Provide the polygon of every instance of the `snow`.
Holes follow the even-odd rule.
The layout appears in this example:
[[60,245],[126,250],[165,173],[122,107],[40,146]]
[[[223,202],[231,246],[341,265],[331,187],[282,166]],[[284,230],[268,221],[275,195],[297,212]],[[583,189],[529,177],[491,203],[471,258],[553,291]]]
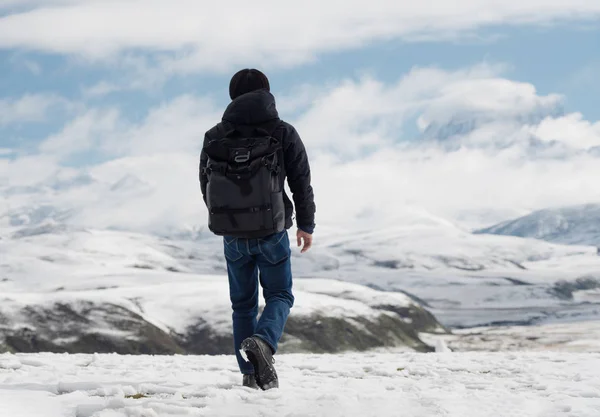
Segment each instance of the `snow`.
[[[600,276],[600,258],[593,247],[558,245],[536,240],[502,236],[474,235],[447,221],[418,211],[403,213],[394,226],[377,230],[350,231],[325,229],[317,238],[313,251],[301,256],[295,247],[292,258],[298,301],[292,313],[301,315],[323,310],[335,316],[347,316],[352,313],[368,316],[379,313],[372,308],[386,304],[405,305],[425,303],[444,325],[464,327],[503,322],[513,324],[584,315],[596,318],[598,299],[593,291],[575,291],[569,301],[555,292],[554,287],[560,280],[573,281],[582,276]],[[44,228],[44,233],[33,233],[31,227],[0,228],[0,291],[15,303],[47,303],[51,301],[82,299],[108,301],[135,311],[160,328],[168,327],[180,331],[202,315],[218,328],[225,329],[230,319],[222,244],[219,238],[200,234],[196,240],[160,237],[129,232],[65,227]],[[10,308],[10,302],[0,306],[5,311]]]
[[377,264],[400,268],[410,268],[430,270],[454,270],[515,269],[520,264],[535,261],[554,259],[563,260],[577,254],[595,255],[595,249],[583,246],[572,246],[552,245],[539,240],[490,235],[476,235],[444,219],[433,216],[426,212],[404,210],[396,222],[375,227],[371,225],[364,229],[343,230],[319,237],[322,245],[341,261],[341,269],[353,269],[357,264],[368,265]]
[[600,321],[596,320],[583,321],[579,319],[575,321],[562,321],[531,326],[500,326],[474,327],[463,329],[454,329],[452,334],[420,334],[420,339],[426,343],[433,346],[444,344],[454,351],[469,352],[478,351],[509,352],[535,351],[576,352],[600,353]]
[[444,340],[440,338],[441,339],[438,339],[435,345],[435,352],[442,353],[452,352],[453,351],[449,348]]
[[414,301],[404,294],[396,292],[384,292],[376,290],[360,285],[343,282],[320,279],[311,279],[309,280],[298,280],[294,287],[298,290],[327,296],[327,298],[335,297],[337,299],[345,300],[345,304],[351,303],[354,305],[364,305],[372,307],[385,305],[406,306],[410,306]]
[[[292,315],[354,318],[371,318],[384,313],[378,306],[409,308],[425,305],[445,325],[470,328],[453,330],[453,334],[422,334],[421,339],[435,348],[436,354],[416,354],[397,349],[338,355],[278,355],[277,363],[282,389],[270,392],[255,392],[242,387],[234,357],[79,355],[0,355],[0,416],[89,417],[236,416],[240,415],[285,416],[474,416],[597,417],[600,413],[600,305],[599,288],[575,289],[571,296],[555,292],[558,281],[575,282],[576,278],[600,276],[600,259],[592,246],[566,246],[515,237],[474,235],[445,220],[421,213],[415,213],[384,232],[336,230],[319,237],[312,252],[301,256],[294,247],[293,258],[296,302]],[[32,325],[19,313],[28,307],[47,307],[61,302],[76,310],[87,302],[118,306],[135,313],[162,330],[181,333],[200,319],[218,333],[231,332],[231,311],[220,239],[201,235],[194,241],[119,231],[84,229],[58,225],[38,226],[0,230],[0,313],[15,327]],[[110,333],[116,331],[101,313],[94,317],[89,331]],[[123,332],[119,337],[134,337]]]
[[262,392],[242,387],[234,356],[155,356],[17,354],[0,355],[0,415],[20,417],[122,417],[217,416],[325,416],[485,417],[532,416],[597,417],[600,409],[600,354],[544,353],[476,353],[443,353],[427,354],[405,353],[380,353],[329,355],[283,355],[278,357],[277,367],[281,382],[281,389]]
[[594,289],[596,290],[581,291],[574,294],[574,298],[579,301],[582,302],[588,302],[593,303],[593,302],[597,303],[600,302],[600,289]]
[[[231,332],[231,308],[226,277],[217,276],[190,275],[188,281],[168,283],[173,274],[165,273],[162,280],[167,283],[134,287],[110,288],[102,290],[78,291],[64,291],[48,293],[18,293],[6,294],[0,307],[0,313],[12,318],[19,325],[27,322],[19,319],[19,311],[26,311],[27,306],[45,306],[49,308],[57,303],[69,305],[76,311],[86,302],[92,302],[97,305],[111,305],[120,306],[139,315],[146,321],[167,332],[171,330],[183,335],[189,327],[197,324],[199,319],[208,324],[215,333],[226,334]],[[324,280],[319,281],[320,287],[311,282],[310,285],[303,285],[303,280],[297,280],[295,315],[300,316],[310,316],[315,313],[328,317],[346,317],[375,318],[385,313],[363,302],[328,295],[326,289],[319,293],[311,293],[329,285],[343,292],[345,286],[349,286],[348,293],[356,290],[357,285]],[[396,302],[389,305],[406,307],[414,304],[402,294],[394,297],[394,293],[388,294],[365,288],[373,298],[377,293],[382,294],[382,298],[394,298]],[[103,333],[110,332],[110,326],[101,315],[93,318],[94,328],[88,328],[90,332]]]
[[[178,241],[130,232],[72,229],[50,232],[0,240],[0,289],[2,295],[0,328],[36,330],[31,317],[31,311],[55,317],[56,306],[66,306],[74,312],[91,320],[91,324],[84,326],[74,323],[69,328],[85,333],[110,335],[126,339],[135,339],[135,329],[124,331],[115,329],[115,320],[124,313],[130,312],[168,334],[186,335],[190,329],[207,326],[215,336],[231,334],[231,308],[222,245],[217,239],[202,241]],[[397,308],[420,308],[419,303],[401,293],[380,291],[356,284],[328,279],[299,279],[295,280],[294,292],[296,299],[293,311],[294,317],[315,317],[341,318],[351,321],[356,328],[365,325],[351,318],[375,321],[383,315],[392,314],[381,309],[382,305]],[[37,332],[61,345],[74,339],[55,335],[52,329],[45,331],[38,327]]]

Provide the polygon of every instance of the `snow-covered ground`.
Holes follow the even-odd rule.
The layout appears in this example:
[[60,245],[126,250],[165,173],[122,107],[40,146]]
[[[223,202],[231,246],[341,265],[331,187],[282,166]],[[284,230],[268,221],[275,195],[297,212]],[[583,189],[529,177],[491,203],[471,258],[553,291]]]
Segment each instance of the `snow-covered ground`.
[[[178,241],[134,233],[49,227],[20,230],[0,241],[0,291],[4,294],[0,309],[0,350],[33,352],[42,351],[92,353],[117,351],[123,353],[227,353],[234,350],[231,339],[231,307],[221,245],[213,238],[202,241]],[[352,283],[326,279],[296,279],[294,289],[296,301],[281,348],[288,352],[332,352],[386,346],[407,346],[421,350],[429,349],[418,339],[417,330],[443,331],[433,317],[423,309],[419,302],[400,292],[383,291]]]
[[[17,354],[0,355],[0,416],[86,417],[229,416],[261,415],[266,416],[473,416],[597,417],[600,413],[600,299],[596,281],[600,274],[600,258],[593,247],[560,245],[517,237],[473,235],[450,222],[420,214],[402,224],[375,232],[322,229],[313,251],[301,256],[294,247],[293,260],[297,301],[289,323],[298,332],[282,344],[302,352],[326,351],[319,339],[301,347],[306,329],[297,328],[304,318],[310,329],[323,325],[320,320],[344,319],[343,331],[350,326],[363,339],[379,329],[384,334],[401,327],[414,331],[428,309],[444,324],[454,327],[453,334],[419,332],[419,338],[444,353],[422,354],[376,349],[369,352],[331,355],[277,355],[282,388],[273,392],[255,392],[242,388],[233,356],[152,356]],[[142,334],[178,335],[208,326],[213,334],[194,340],[152,339],[154,351],[176,353],[181,349],[213,347],[217,352],[230,344],[230,311],[221,242],[215,237],[201,234],[190,240],[176,236],[162,237],[130,232],[76,228],[58,223],[0,229],[0,327],[5,332],[19,332],[21,344],[33,335],[55,335],[52,343],[94,349],[99,339],[88,339],[87,346],[72,342],[90,333],[114,337],[149,348]],[[389,345],[400,346],[407,334],[399,334]],[[328,335],[336,326],[315,332]],[[386,327],[381,321],[395,317]]]
[[595,320],[587,321],[564,321],[556,323],[548,323],[529,326],[500,326],[478,327],[462,329],[453,329],[452,334],[421,334],[421,339],[433,346],[445,346],[453,351],[484,351],[491,352],[550,351],[573,352],[593,352],[600,353],[600,321]]
[[[600,258],[593,247],[557,245],[537,240],[503,236],[474,235],[445,220],[418,212],[409,214],[403,223],[377,231],[351,231],[323,229],[318,235],[314,250],[301,256],[294,247],[293,256],[297,301],[291,317],[326,316],[352,318],[357,329],[366,325],[353,320],[366,318],[371,323],[382,315],[381,306],[427,308],[446,326],[457,328],[483,326],[538,324],[568,320],[574,327],[600,316],[600,303],[595,286],[600,287]],[[0,290],[5,297],[0,310],[12,328],[40,325],[18,312],[48,313],[49,306],[66,303],[78,314],[89,307],[87,303],[114,305],[140,316],[157,328],[182,333],[191,326],[207,325],[221,335],[230,334],[230,313],[221,241],[214,236],[201,234],[194,239],[155,236],[129,232],[76,228],[62,224],[47,223],[0,229]],[[94,312],[92,331],[111,332],[110,323],[119,312]],[[583,324],[579,339],[589,339]],[[584,276],[588,281],[576,281]]]
[[536,353],[468,353],[417,354],[413,353],[334,355],[281,355],[277,363],[281,381],[281,389],[264,392],[243,388],[233,357],[182,356],[166,357],[103,355],[0,355],[0,416],[5,417],[79,417],[268,416],[309,416],[504,417],[597,417],[600,413],[600,354]]

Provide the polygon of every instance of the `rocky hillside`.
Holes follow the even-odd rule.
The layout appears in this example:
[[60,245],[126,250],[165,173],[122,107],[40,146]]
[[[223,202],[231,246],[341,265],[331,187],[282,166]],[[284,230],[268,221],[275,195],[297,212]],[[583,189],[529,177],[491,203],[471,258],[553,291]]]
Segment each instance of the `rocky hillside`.
[[[6,254],[1,263],[0,290],[4,295],[0,308],[0,351],[21,352],[43,351],[80,353],[103,352],[165,354],[175,353],[214,354],[232,353],[231,312],[222,256],[214,245],[188,242],[193,252],[171,240],[129,233],[77,230],[62,226],[57,228],[48,227],[18,231],[0,241],[1,250]],[[360,285],[325,279],[297,279],[295,285],[296,304],[289,320],[281,347],[281,352],[337,352],[384,347],[403,347],[420,351],[432,350],[419,339],[419,332],[445,332],[444,328],[419,302],[402,293],[380,291]]]

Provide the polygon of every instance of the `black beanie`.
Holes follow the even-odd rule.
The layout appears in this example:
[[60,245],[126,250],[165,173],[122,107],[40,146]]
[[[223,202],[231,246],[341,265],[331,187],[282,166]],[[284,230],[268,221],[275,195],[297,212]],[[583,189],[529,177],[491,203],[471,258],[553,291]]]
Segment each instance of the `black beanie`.
[[230,97],[233,100],[242,95],[256,90],[263,89],[270,91],[270,86],[267,76],[257,69],[243,69],[238,72],[232,77],[229,88]]

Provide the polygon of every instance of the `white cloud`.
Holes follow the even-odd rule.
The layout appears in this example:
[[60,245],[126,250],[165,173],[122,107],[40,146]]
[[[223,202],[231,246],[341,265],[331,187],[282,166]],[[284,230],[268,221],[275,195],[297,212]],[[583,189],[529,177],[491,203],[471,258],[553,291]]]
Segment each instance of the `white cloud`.
[[38,184],[45,180],[50,176],[61,169],[57,161],[54,157],[45,155],[26,155],[11,159],[0,158],[0,187],[3,185],[8,187],[21,186],[26,186]]
[[28,58],[19,54],[15,54],[9,58],[9,62],[16,67],[20,69],[25,69],[34,75],[41,75],[43,72],[42,66],[34,60]]
[[512,118],[527,114],[538,108],[542,111],[553,108],[561,101],[561,97],[555,94],[539,97],[534,86],[527,83],[521,83],[499,78],[490,78],[474,79],[470,78],[447,84],[442,87],[439,96],[435,98],[423,116],[422,121],[434,120],[438,122],[449,122],[456,114],[490,114],[499,119]]
[[542,140],[547,141],[556,141],[563,142],[572,147],[584,149],[600,146],[600,122],[592,123],[583,119],[583,115],[579,113],[574,113],[558,118],[545,118],[539,125],[530,127],[528,130]]
[[16,99],[10,98],[0,99],[0,126],[16,123],[35,122],[40,122],[46,120],[47,114],[52,108],[61,107],[68,105],[66,100],[58,96],[50,94],[28,94]]
[[118,155],[150,155],[163,153],[184,152],[199,152],[206,131],[220,120],[222,113],[221,109],[216,109],[214,104],[210,100],[184,95],[169,102],[165,102],[151,110],[143,122],[137,125],[131,125],[113,134],[112,138],[107,138],[102,147],[109,152]]
[[198,182],[198,166],[199,156],[196,152],[184,153],[167,153],[118,159],[96,167],[90,170],[91,175],[106,184],[115,184],[127,175],[139,184],[124,192],[116,192],[111,189],[104,189],[94,197],[94,204],[87,204],[74,221],[87,226],[92,218],[94,223],[103,227],[115,227],[127,229],[159,231],[190,228],[204,223],[206,216]]
[[15,6],[16,5],[25,5],[38,3],[34,0],[30,1],[31,0],[0,0],[0,10],[3,9]]
[[106,81],[101,81],[89,87],[88,87],[83,90],[83,95],[87,97],[100,97],[122,90],[122,87],[114,83]]
[[459,132],[462,143],[468,140],[482,144],[498,144],[502,140],[507,142],[515,140],[520,131],[520,127],[529,122],[528,118],[544,117],[560,105],[562,98],[555,94],[540,96],[533,85],[511,81],[500,77],[506,68],[501,65],[482,64],[474,67],[453,72],[448,72],[433,68],[415,68],[395,83],[385,84],[369,77],[357,81],[347,80],[336,86],[314,92],[311,104],[296,121],[299,129],[313,149],[335,149],[337,154],[354,155],[405,139],[410,139],[404,132],[407,122],[418,116],[417,125],[422,131],[431,130],[438,134],[437,128],[448,128],[449,123],[466,124],[474,131],[469,137],[469,132]]
[[210,100],[184,95],[151,109],[145,119],[138,123],[133,123],[123,118],[117,108],[89,109],[65,125],[61,131],[50,136],[39,145],[39,151],[64,159],[82,152],[96,152],[109,157],[122,157],[161,154],[161,153],[190,152],[199,153],[205,132],[221,118],[222,110],[216,110],[214,105]]
[[117,130],[119,119],[119,112],[115,109],[102,110],[92,109],[79,116],[64,127],[62,131],[47,138],[39,147],[40,152],[66,157],[91,149],[104,139],[107,134],[111,134]]
[[14,151],[12,149],[4,148],[0,148],[0,156],[4,156],[11,155]]
[[0,48],[22,48],[62,54],[71,54],[105,60],[120,54],[141,51],[153,52],[157,67],[168,73],[190,72],[201,69],[222,70],[242,63],[289,66],[311,60],[317,54],[335,50],[356,48],[375,41],[395,38],[450,37],[488,25],[503,24],[544,23],[564,19],[592,19],[600,16],[600,3],[596,0],[506,0],[502,2],[487,0],[462,0],[451,3],[445,0],[418,2],[380,0],[350,0],[343,2],[325,2],[314,0],[299,2],[268,0],[260,2],[233,1],[225,2],[199,2],[195,0],[39,0],[29,2],[29,10],[0,17]]
[[588,64],[576,70],[569,76],[567,78],[564,83],[564,88],[575,89],[586,89],[587,92],[591,89],[599,90],[600,86],[597,81],[597,74],[600,73],[600,60],[595,57],[589,57],[593,60]]
[[[560,105],[560,96],[538,94],[532,85],[501,78],[502,67],[481,66],[450,72],[432,68],[414,69],[394,83],[387,84],[373,78],[344,81],[336,85],[302,87],[305,97],[286,106],[299,114],[291,121],[297,126],[307,146],[311,160],[318,211],[317,222],[321,225],[350,227],[408,222],[402,214],[407,206],[423,208],[437,215],[459,220],[468,226],[482,226],[479,219],[482,212],[490,222],[543,207],[600,201],[600,158],[584,150],[597,142],[598,124],[584,120],[580,114],[555,114],[555,107]],[[38,193],[10,197],[11,206],[43,202],[78,210],[74,222],[95,227],[116,227],[156,231],[204,224],[207,217],[201,201],[197,176],[198,154],[204,132],[220,119],[222,110],[206,99],[185,95],[157,106],[142,120],[134,123],[113,110],[90,110],[69,123],[62,132],[48,139],[41,147],[45,156],[30,156],[10,161],[0,159],[0,186],[34,185],[40,189]],[[59,160],[67,154],[86,149],[117,155],[117,159],[79,170],[95,179],[91,184],[75,182],[73,186],[48,189],[46,178],[57,178],[60,172],[70,177],[77,174],[62,168]],[[401,133],[420,116],[427,125],[474,119],[468,131],[457,131],[452,140],[457,146],[447,147],[442,127],[420,142]]]
[[[405,223],[397,214],[407,206],[421,207],[447,218],[459,218],[467,225],[476,226],[478,212],[495,212],[502,216],[508,213],[522,213],[541,208],[600,201],[600,187],[596,180],[600,174],[600,166],[598,159],[588,155],[582,155],[565,160],[556,159],[524,161],[522,153],[509,150],[492,154],[483,150],[465,148],[451,152],[433,148],[386,148],[362,160],[343,162],[330,158],[314,158],[315,191],[319,208],[319,220],[324,224],[349,227],[354,224],[381,226]],[[487,221],[505,220],[491,215]],[[465,210],[472,213],[474,219],[464,215]]]

